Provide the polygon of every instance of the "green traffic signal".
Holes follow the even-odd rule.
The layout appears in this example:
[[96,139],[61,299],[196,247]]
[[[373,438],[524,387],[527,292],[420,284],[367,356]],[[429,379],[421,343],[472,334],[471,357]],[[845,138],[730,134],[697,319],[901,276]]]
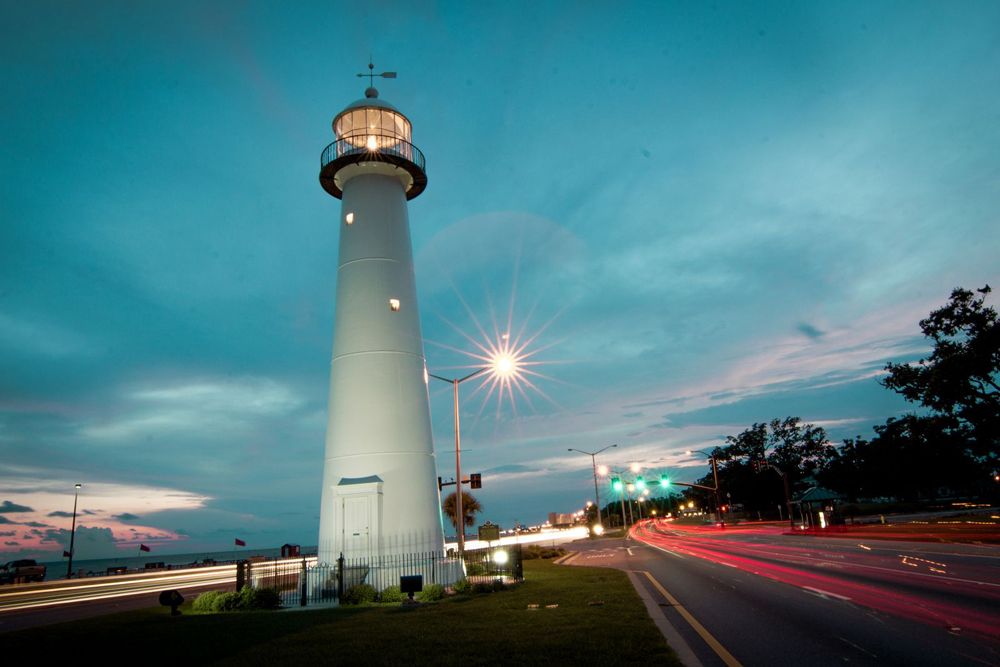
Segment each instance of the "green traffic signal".
[[612,487],[614,491],[621,492],[623,488],[623,485],[620,478],[614,477],[611,481]]
[[660,486],[663,487],[668,487],[670,483],[669,479],[666,475],[662,475],[660,479]]
[[641,476],[640,476],[636,478],[635,485],[637,489],[641,492],[645,487],[645,482]]

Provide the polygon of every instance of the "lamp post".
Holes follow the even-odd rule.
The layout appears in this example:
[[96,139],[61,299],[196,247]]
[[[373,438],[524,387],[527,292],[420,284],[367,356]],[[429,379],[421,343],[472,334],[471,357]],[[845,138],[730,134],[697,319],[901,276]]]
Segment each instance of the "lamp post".
[[717,461],[714,453],[703,450],[686,450],[686,454],[690,456],[694,453],[702,454],[711,460],[714,484],[715,506],[716,511],[719,515],[719,519],[724,523],[724,519],[722,517],[719,493],[719,487],[717,469]]
[[618,444],[612,444],[592,453],[573,448],[569,448],[568,451],[581,453],[590,456],[592,459],[592,465],[595,496],[595,501],[598,513],[598,524],[603,528],[597,478],[596,455],[611,448],[616,448]]
[[74,553],[75,537],[75,527],[77,512],[78,495],[82,484],[75,483],[74,503],[71,532],[71,541],[69,551],[69,555],[67,571],[67,579],[72,578],[72,566]]
[[460,419],[459,408],[459,384],[478,376],[487,371],[491,371],[497,378],[508,378],[516,375],[518,371],[517,359],[509,353],[502,352],[493,355],[488,364],[461,378],[448,378],[433,374],[428,372],[428,376],[453,385],[453,394],[455,441],[456,491],[456,515],[458,527],[457,544],[459,554],[464,553],[465,537],[464,533],[465,528],[462,492]]
[[428,373],[430,377],[452,384],[453,388],[454,416],[455,447],[456,485],[456,503],[457,545],[459,554],[463,553],[465,544],[464,535],[465,527],[462,492],[461,460],[460,462],[461,446],[459,404],[459,385],[463,382],[473,378],[485,372],[490,367],[483,367],[472,373],[458,379],[451,379]]

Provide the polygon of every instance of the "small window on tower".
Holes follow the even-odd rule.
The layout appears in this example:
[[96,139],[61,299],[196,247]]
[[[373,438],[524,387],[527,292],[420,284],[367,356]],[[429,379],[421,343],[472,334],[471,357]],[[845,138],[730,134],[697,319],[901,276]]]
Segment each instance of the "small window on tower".
[[400,301],[397,299],[389,299],[389,306],[391,311],[396,312],[400,311]]
[[349,225],[353,224],[354,220],[354,213],[352,212],[348,212],[345,216],[345,221],[347,225]]

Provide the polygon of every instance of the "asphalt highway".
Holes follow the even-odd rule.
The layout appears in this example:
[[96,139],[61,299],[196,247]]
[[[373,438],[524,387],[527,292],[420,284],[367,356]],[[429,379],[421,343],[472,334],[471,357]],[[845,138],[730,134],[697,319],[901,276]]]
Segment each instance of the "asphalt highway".
[[160,592],[175,589],[192,598],[202,591],[231,589],[236,583],[236,565],[223,565],[208,567],[118,575],[5,586],[0,589],[0,632],[130,610],[157,606]]
[[711,665],[1000,665],[1000,548],[992,545],[951,544],[873,540],[867,543],[849,539],[788,535],[779,526],[744,529],[676,527],[663,520],[638,525],[627,540],[601,540],[573,544],[579,554],[565,561],[570,565],[617,567],[628,571],[661,618],[694,655],[687,662]]

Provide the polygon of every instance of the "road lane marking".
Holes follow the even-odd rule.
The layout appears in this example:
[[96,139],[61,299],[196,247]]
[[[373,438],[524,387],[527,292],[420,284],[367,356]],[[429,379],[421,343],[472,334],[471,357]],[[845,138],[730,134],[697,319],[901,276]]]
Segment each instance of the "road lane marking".
[[632,548],[628,547],[630,548],[626,548],[627,551],[629,556],[633,556]]
[[717,639],[678,602],[648,571],[640,571],[647,578],[667,601],[690,625],[728,667],[742,667],[742,665]]
[[851,601],[851,598],[820,589],[807,586],[803,586],[800,588],[823,598],[832,598],[844,601]]
[[685,559],[685,557],[673,551],[657,545],[651,542],[646,544],[647,545],[664,552],[673,556],[680,559]]
[[857,644],[850,641],[842,637],[838,636],[836,638],[852,647],[861,652],[864,653],[873,658],[878,658],[878,655],[867,650],[863,648]]

